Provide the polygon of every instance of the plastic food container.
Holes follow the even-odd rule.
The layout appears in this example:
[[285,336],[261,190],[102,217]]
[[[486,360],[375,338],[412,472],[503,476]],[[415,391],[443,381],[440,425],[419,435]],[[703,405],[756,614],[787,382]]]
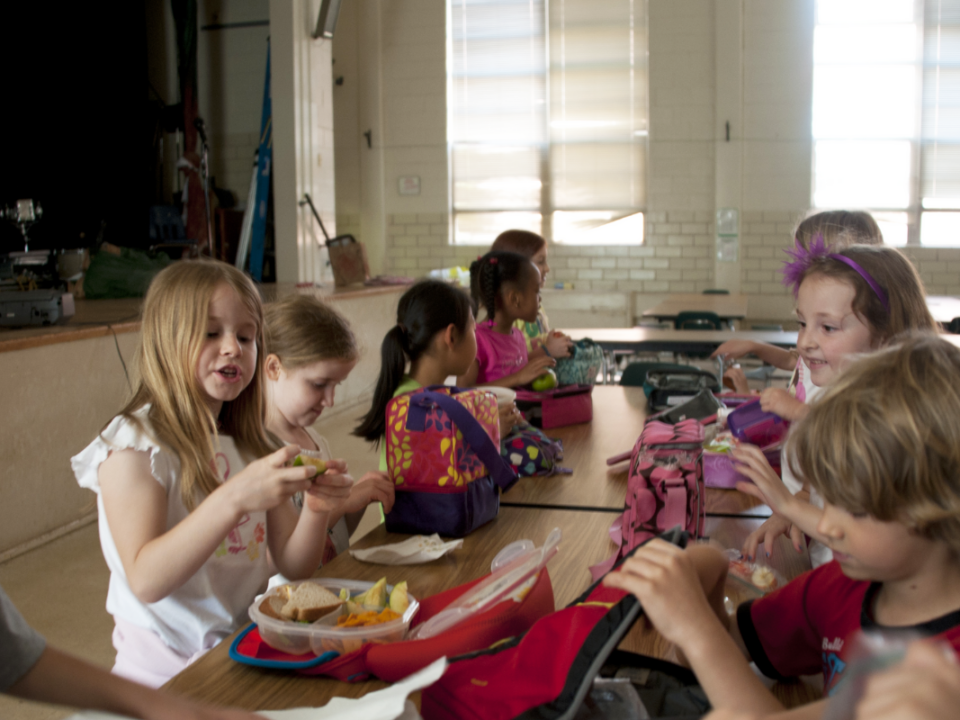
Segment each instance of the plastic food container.
[[[749,478],[737,471],[731,456],[724,452],[712,452],[705,449],[703,455],[703,472],[704,482],[707,487],[727,489],[736,489],[736,482],[753,482]],[[781,462],[779,448],[768,448],[763,451],[769,463],[775,470],[779,469]]]
[[762,411],[759,400],[741,406],[727,416],[727,424],[730,431],[739,439],[764,448],[778,443],[787,435],[788,423],[775,414]]
[[[257,624],[261,638],[269,647],[294,655],[306,654],[312,652],[317,655],[332,651],[343,654],[352,652],[368,642],[388,643],[404,639],[411,622],[419,608],[419,602],[411,595],[409,607],[400,618],[381,624],[361,627],[339,628],[335,626],[342,611],[336,610],[312,623],[303,623],[272,618],[262,613],[259,608],[265,598],[278,594],[278,588],[274,588],[256,599],[248,611],[250,619]],[[375,583],[332,578],[318,578],[304,581],[319,584],[336,594],[343,588],[347,588],[353,597],[368,590]],[[388,584],[387,591],[392,592],[393,586]],[[296,587],[302,583],[289,583]]]
[[728,559],[729,565],[728,577],[733,579],[754,592],[765,594],[786,584],[786,579],[776,570],[768,566],[746,560],[737,549],[729,549],[724,552]]

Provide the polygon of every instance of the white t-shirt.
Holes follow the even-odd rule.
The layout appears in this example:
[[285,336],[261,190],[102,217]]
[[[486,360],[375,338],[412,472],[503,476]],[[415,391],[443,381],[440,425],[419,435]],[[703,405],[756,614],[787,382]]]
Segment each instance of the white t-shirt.
[[[802,358],[798,358],[796,370],[789,389],[796,399],[807,405],[822,392],[822,388],[813,384],[810,378],[810,372]],[[792,474],[787,461],[786,447],[781,451],[782,475],[783,482],[793,495],[799,492],[804,484]]]
[[[810,371],[802,358],[798,358],[795,382],[791,382],[791,389],[795,394],[796,398],[807,404],[814,400],[824,389],[813,384],[810,378]],[[790,492],[795,495],[803,488],[803,482],[794,476],[790,469],[785,447],[781,452],[782,474],[782,480]],[[832,560],[832,551],[817,540],[811,540],[809,550],[812,566],[817,567]],[[823,499],[816,491],[810,488],[810,504],[822,509],[824,505]]]
[[[114,616],[155,633],[170,647],[187,658],[213,647],[248,620],[247,611],[255,596],[265,589],[270,574],[266,541],[266,512],[246,514],[198,571],[178,589],[158,602],[144,603],[137,598],[129,587],[123,566],[108,524],[98,477],[99,467],[112,451],[128,448],[150,453],[152,476],[163,488],[167,496],[167,531],[189,515],[180,494],[180,465],[178,456],[152,438],[145,406],[134,413],[147,431],[142,432],[128,419],[118,415],[89,446],[70,460],[80,486],[97,492],[100,538],[103,553],[111,574],[106,609]],[[216,462],[219,477],[225,482],[246,466],[230,436],[220,436]]]

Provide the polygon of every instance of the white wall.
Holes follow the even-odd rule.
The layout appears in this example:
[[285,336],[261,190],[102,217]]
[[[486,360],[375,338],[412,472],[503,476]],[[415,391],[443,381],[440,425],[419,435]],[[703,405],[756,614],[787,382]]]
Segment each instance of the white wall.
[[[215,118],[213,164],[218,178],[245,197],[259,120],[264,38],[268,31],[285,57],[275,56],[275,121],[283,124],[275,148],[280,188],[275,187],[280,264],[286,280],[323,279],[324,257],[314,249],[320,232],[306,210],[295,204],[311,186],[329,233],[352,233],[366,244],[372,271],[420,276],[432,268],[469,263],[482,248],[450,246],[449,169],[446,140],[445,0],[353,0],[343,3],[334,42],[310,40],[319,1],[203,0],[200,22],[225,22],[269,16],[275,27],[201,32],[201,111]],[[638,247],[552,247],[553,280],[573,282],[583,310],[596,306],[597,293],[621,293],[638,312],[672,292],[697,292],[716,285],[749,294],[751,318],[789,318],[793,302],[776,275],[793,228],[810,204],[812,155],[811,118],[813,4],[808,0],[649,0],[650,54],[650,134],[646,244]],[[909,249],[931,294],[960,293],[960,250]],[[715,260],[714,216],[724,206],[740,210],[740,249],[736,263]],[[421,194],[401,197],[397,188],[398,177],[419,176]]]
[[[597,305],[598,294],[617,292],[631,296],[637,313],[671,292],[697,292],[717,284],[750,294],[750,316],[759,319],[789,319],[793,302],[776,275],[795,225],[810,205],[812,164],[811,117],[813,5],[809,0],[649,0],[650,54],[650,140],[646,242],[643,247],[551,247],[552,280],[574,282],[584,312]],[[383,262],[384,271],[418,276],[433,268],[470,262],[482,248],[450,246],[449,175],[446,143],[445,0],[359,0],[345,4],[334,45],[335,74],[344,75],[344,85],[335,89],[335,126],[337,137],[337,215]],[[910,250],[931,293],[960,293],[960,279],[947,263],[960,263],[960,250]],[[720,206],[740,210],[740,253],[736,264],[715,261],[714,216]],[[401,196],[396,189],[399,176],[420,176],[421,195]],[[358,133],[372,130],[372,149]],[[731,141],[726,141],[725,122],[731,123]]]

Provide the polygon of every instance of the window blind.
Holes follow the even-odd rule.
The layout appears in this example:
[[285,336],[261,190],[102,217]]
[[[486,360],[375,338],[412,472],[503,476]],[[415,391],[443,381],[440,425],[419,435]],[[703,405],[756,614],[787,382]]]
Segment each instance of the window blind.
[[646,202],[647,86],[647,29],[645,0],[449,0],[448,99],[448,139],[451,151],[455,243],[487,243],[502,230],[512,227],[528,228],[558,242],[587,243],[641,242],[642,214]]

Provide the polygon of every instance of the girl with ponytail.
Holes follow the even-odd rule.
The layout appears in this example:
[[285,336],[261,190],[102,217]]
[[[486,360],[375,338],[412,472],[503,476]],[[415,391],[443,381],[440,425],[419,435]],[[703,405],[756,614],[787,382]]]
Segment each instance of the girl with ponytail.
[[353,433],[380,445],[380,471],[387,471],[384,437],[387,405],[393,397],[424,387],[443,384],[448,377],[462,375],[473,364],[476,354],[475,324],[470,298],[458,288],[436,280],[424,280],[412,286],[400,299],[397,314],[397,324],[386,334],[381,347],[381,368],[371,408]]

